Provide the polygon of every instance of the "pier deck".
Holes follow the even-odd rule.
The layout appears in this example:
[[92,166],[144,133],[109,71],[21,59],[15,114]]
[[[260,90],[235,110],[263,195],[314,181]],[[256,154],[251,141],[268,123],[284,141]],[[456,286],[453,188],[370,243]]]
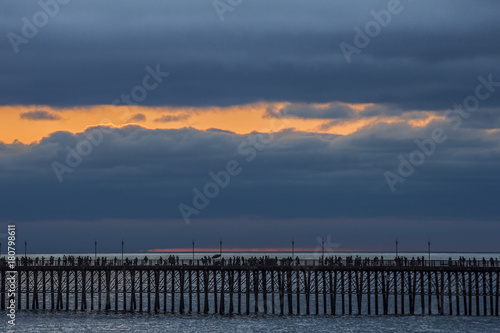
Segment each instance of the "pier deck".
[[104,265],[98,261],[84,261],[79,264],[57,261],[40,263],[24,262],[15,268],[14,273],[6,266],[0,266],[0,309],[5,310],[8,303],[9,276],[15,275],[17,282],[15,286],[16,308],[22,310],[126,311],[131,312],[245,314],[258,313],[270,314],[371,315],[481,315],[498,316],[500,269],[498,260],[474,261],[423,260],[415,261],[387,260],[383,262],[370,260],[356,261],[278,260],[238,263],[226,260],[204,265],[200,260],[182,260],[173,264],[158,260],[110,261]]

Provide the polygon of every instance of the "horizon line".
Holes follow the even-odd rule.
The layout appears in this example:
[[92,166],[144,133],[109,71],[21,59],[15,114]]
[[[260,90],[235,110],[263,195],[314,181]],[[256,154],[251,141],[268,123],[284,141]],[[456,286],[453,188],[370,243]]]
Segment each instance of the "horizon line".
[[[223,248],[222,252],[225,253],[229,252],[233,253],[256,252],[254,253],[265,252],[285,252],[292,252],[292,249],[288,247],[284,248],[271,248],[267,247],[257,248],[254,247],[250,248]],[[155,253],[192,253],[194,249],[190,248],[170,248],[166,249],[152,249],[144,250],[144,252]],[[209,253],[218,253],[222,251],[219,248],[195,248],[194,252]],[[316,248],[300,247],[294,249],[294,252],[316,252],[320,253],[322,252],[321,248]],[[366,252],[358,249],[337,249],[333,251],[330,249],[325,249],[324,253],[343,252]]]

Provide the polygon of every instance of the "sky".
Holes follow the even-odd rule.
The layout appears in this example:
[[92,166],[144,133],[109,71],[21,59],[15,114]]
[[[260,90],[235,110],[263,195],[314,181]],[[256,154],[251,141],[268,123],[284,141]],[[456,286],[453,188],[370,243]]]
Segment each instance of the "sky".
[[53,0],[31,1],[4,0],[0,2],[0,237],[5,252],[7,225],[16,225],[19,252],[26,239],[29,253],[93,252],[96,239],[102,252],[120,252],[122,238],[127,252],[190,248],[194,239],[197,249],[217,248],[222,238],[224,249],[290,249],[292,238],[297,248],[318,251],[324,238],[327,251],[393,251],[398,238],[400,251],[426,251],[429,239],[435,251],[500,251],[500,206],[497,201],[500,193],[500,26],[498,1],[401,1],[191,0],[142,1],[120,0]]

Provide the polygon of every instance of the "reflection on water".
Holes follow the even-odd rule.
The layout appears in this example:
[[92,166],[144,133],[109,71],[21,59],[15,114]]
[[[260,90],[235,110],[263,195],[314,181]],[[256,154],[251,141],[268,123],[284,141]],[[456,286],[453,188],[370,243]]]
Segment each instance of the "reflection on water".
[[[500,319],[492,317],[420,316],[335,316],[237,316],[201,315],[159,315],[119,313],[57,312],[19,312],[14,332],[36,333],[71,332],[204,332],[216,333],[223,332],[239,333],[262,332],[388,332],[465,332],[470,333],[499,332]],[[1,320],[0,328],[4,333],[7,326],[6,320]]]

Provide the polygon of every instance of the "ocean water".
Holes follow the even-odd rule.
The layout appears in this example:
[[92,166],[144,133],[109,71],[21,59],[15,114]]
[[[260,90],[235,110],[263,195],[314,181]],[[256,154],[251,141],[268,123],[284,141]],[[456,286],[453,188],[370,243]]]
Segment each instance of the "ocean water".
[[[83,311],[59,311],[42,310],[34,311],[18,310],[16,314],[16,326],[8,325],[8,318],[5,312],[0,312],[0,332],[145,332],[209,332],[213,333],[224,332],[240,333],[263,332],[425,332],[500,332],[500,317],[480,316],[461,316],[417,315],[413,316],[390,315],[386,316],[364,315],[360,316],[302,315],[256,315],[178,314],[165,314]],[[468,258],[500,258],[499,253],[431,253],[431,259],[438,260],[456,259],[461,256]],[[376,256],[390,259],[394,258],[394,253],[325,253],[325,255],[339,255],[343,257],[348,255],[372,258]],[[224,257],[241,256],[247,257],[267,255],[271,257],[288,257],[291,253],[224,253]],[[171,254],[129,253],[124,256],[131,258],[137,257],[142,258],[146,255],[151,259],[166,258]],[[308,259],[320,258],[321,253],[294,253],[301,258]],[[427,259],[427,253],[400,253],[404,257],[423,256]],[[111,258],[121,257],[121,253],[97,254]],[[192,259],[191,253],[178,254],[180,259]],[[31,256],[57,257],[63,254],[40,254]],[[93,256],[93,254],[72,254],[76,256]],[[202,253],[195,256],[197,258],[209,254]]]
[[16,326],[9,330],[6,315],[0,323],[0,331],[6,332],[44,333],[65,332],[184,332],[236,333],[267,332],[367,332],[379,333],[393,332],[397,333],[410,332],[458,332],[471,333],[500,332],[500,319],[495,317],[422,316],[296,316],[260,315],[240,316],[200,315],[128,314],[77,312],[19,312],[16,321]]

